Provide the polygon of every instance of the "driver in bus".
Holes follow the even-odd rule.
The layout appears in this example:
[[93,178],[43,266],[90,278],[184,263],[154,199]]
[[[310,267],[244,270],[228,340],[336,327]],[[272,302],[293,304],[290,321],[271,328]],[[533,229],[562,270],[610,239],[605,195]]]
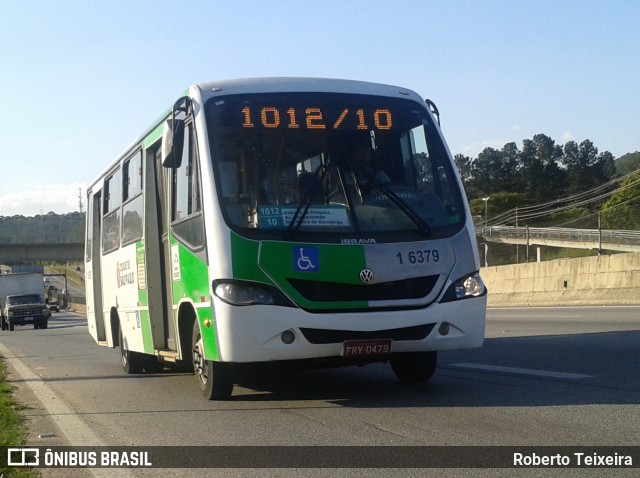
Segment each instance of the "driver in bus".
[[372,177],[380,183],[385,184],[391,183],[391,179],[383,169],[380,164],[374,156],[374,151],[370,142],[368,141],[357,143],[352,152],[351,157],[355,172],[363,172],[365,173],[358,176],[365,176],[359,179],[360,184],[365,186],[368,181],[368,177]]

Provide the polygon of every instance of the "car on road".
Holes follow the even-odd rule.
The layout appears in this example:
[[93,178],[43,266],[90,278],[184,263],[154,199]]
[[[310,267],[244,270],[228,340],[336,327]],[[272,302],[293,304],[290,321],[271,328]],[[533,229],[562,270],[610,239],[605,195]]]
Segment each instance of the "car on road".
[[8,329],[9,331],[13,331],[16,325],[20,325],[33,324],[34,329],[44,329],[48,328],[48,320],[51,314],[42,294],[32,293],[24,294],[7,295],[2,310],[2,330]]

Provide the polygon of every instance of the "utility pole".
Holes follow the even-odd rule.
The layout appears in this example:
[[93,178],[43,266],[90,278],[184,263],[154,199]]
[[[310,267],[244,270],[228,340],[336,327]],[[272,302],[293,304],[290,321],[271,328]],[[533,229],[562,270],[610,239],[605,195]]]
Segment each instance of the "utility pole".
[[83,211],[82,193],[82,189],[80,187],[79,189],[78,198],[78,202],[79,212],[82,213]]

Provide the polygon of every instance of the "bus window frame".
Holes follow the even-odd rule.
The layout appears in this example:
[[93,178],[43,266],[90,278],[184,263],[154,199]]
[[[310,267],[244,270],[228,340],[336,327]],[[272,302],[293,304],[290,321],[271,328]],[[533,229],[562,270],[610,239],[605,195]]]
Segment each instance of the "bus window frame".
[[[193,252],[199,252],[204,250],[206,244],[203,209],[202,171],[197,145],[197,133],[194,122],[188,118],[183,125],[185,130],[181,166],[176,168],[171,168],[170,183],[171,190],[170,195],[170,227],[176,240]],[[177,175],[184,172],[184,168],[189,168],[188,178],[186,182],[187,190],[187,211],[185,215],[176,219],[176,207],[178,190],[177,185]],[[195,200],[197,200],[197,209],[192,209]],[[197,188],[197,193],[194,197],[194,184]]]
[[[102,220],[103,224],[101,242],[102,254],[105,255],[117,250],[121,247],[121,219],[122,195],[122,170],[120,162],[109,174],[105,176],[103,191],[103,213]],[[117,224],[117,233],[111,235],[118,239],[113,241],[113,245],[108,243],[109,247],[105,247],[106,239],[109,231],[108,224],[110,228],[113,216],[117,216],[117,221],[113,221],[113,224]],[[116,183],[112,182],[114,178],[118,180],[120,189],[119,201],[114,206],[112,199],[113,194],[109,185]]]
[[[144,218],[144,201],[143,197],[144,185],[144,155],[141,147],[135,150],[135,152],[122,161],[122,191],[123,201],[121,207],[121,224],[120,228],[121,240],[121,247],[125,246],[138,241],[143,238],[144,230],[143,224]],[[140,226],[136,234],[129,237],[125,237],[126,232],[125,223],[125,213],[132,209],[139,213],[140,221]],[[138,173],[140,180],[139,185],[139,189],[132,193],[130,190],[130,179],[132,176],[130,166],[135,159],[139,159],[139,164]]]

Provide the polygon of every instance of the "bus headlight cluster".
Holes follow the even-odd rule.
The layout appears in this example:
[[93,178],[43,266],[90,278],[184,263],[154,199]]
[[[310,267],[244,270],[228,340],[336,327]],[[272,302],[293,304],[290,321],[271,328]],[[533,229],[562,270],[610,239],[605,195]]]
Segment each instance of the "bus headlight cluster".
[[482,296],[482,295],[486,294],[487,290],[478,272],[475,272],[456,281],[449,287],[442,298],[441,302],[448,302],[463,299]]
[[273,298],[267,289],[253,284],[238,282],[221,282],[216,284],[214,289],[215,295],[225,302],[234,305],[270,305],[274,304]]

